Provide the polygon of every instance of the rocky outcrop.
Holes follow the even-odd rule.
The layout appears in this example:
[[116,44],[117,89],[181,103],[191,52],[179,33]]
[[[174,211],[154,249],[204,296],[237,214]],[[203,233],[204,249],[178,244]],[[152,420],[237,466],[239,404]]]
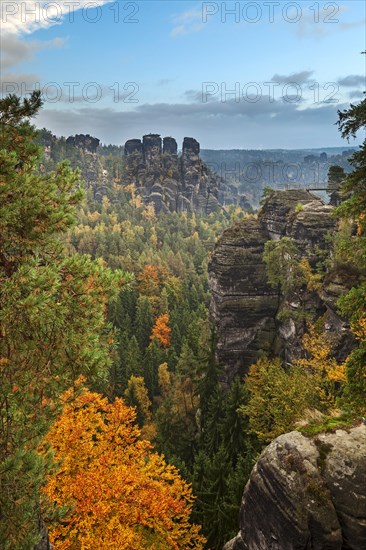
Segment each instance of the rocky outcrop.
[[142,141],[137,139],[127,140],[124,149],[124,169],[123,184],[134,183],[138,192],[145,203],[153,203],[157,211],[166,211],[177,212],[186,211],[190,212],[197,211],[207,213],[217,210],[227,197],[232,202],[239,202],[237,190],[228,186],[217,176],[209,171],[200,158],[200,144],[193,138],[184,138],[181,157],[178,153],[178,147],[175,139],[171,137],[166,137],[162,140],[159,134],[150,134],[143,136]]
[[77,155],[70,154],[72,164],[77,160],[75,166],[80,170],[82,178],[85,182],[86,187],[93,189],[94,197],[97,201],[102,202],[103,197],[108,195],[108,190],[110,179],[108,172],[102,168],[98,152],[98,148],[100,143],[99,139],[88,134],[78,134],[74,136],[69,136],[66,140],[66,144],[69,150],[77,148]]
[[100,142],[98,138],[93,137],[88,134],[84,135],[85,134],[78,134],[74,136],[69,136],[66,140],[66,144],[70,146],[74,146],[89,152],[92,153],[96,153],[98,147]]
[[217,356],[219,364],[224,368],[224,379],[229,384],[236,373],[244,373],[255,360],[259,351],[274,340],[275,334],[275,318],[279,303],[278,292],[268,285],[263,258],[264,243],[269,239],[268,232],[258,219],[249,219],[235,225],[224,232],[217,244],[210,263],[209,272],[210,289],[212,297],[211,304],[211,314],[216,323],[217,343]]
[[244,491],[240,513],[240,531],[237,537],[225,545],[224,550],[360,550],[366,548],[366,426],[362,424],[347,431],[338,429],[335,433],[321,434],[313,438],[309,438],[296,431],[278,437],[264,450],[253,470]]
[[[290,362],[302,355],[301,338],[306,328],[305,318],[314,321],[324,315],[326,330],[334,334],[336,358],[343,360],[352,347],[352,340],[345,322],[338,315],[334,293],[343,293],[349,286],[349,278],[346,273],[330,274],[321,289],[310,291],[304,287],[297,295],[283,295],[268,285],[263,257],[265,241],[289,237],[297,247],[302,257],[306,257],[313,269],[324,254],[328,255],[327,235],[335,229],[335,220],[332,216],[332,207],[323,203],[320,198],[304,190],[273,191],[256,217],[252,216],[226,230],[218,240],[209,265],[209,283],[212,296],[210,311],[218,335],[217,348],[217,360],[224,370],[223,381],[228,385],[236,374],[243,375],[256,359],[260,350],[272,351],[283,358],[285,362]],[[279,318],[278,311],[286,309],[287,315]]]

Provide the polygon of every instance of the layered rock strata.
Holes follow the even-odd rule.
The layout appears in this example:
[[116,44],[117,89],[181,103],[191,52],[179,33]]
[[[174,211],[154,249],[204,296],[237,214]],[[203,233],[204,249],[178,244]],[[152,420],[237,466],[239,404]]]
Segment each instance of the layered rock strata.
[[[291,362],[302,354],[301,339],[306,327],[305,319],[314,321],[324,315],[326,329],[336,337],[339,360],[343,359],[349,351],[352,343],[346,323],[338,316],[334,292],[345,292],[350,282],[345,274],[329,275],[321,289],[316,291],[301,289],[301,297],[292,295],[285,296],[268,284],[263,256],[264,246],[267,241],[288,237],[294,242],[302,257],[306,257],[314,269],[328,252],[328,236],[335,228],[336,223],[332,213],[332,207],[323,203],[320,198],[304,190],[272,191],[257,217],[251,217],[227,229],[218,240],[209,265],[209,283],[212,295],[211,314],[217,333],[217,360],[224,370],[223,381],[229,384],[236,374],[244,375],[258,356],[259,350],[267,350],[283,357],[285,362]],[[287,316],[279,320],[278,311],[286,308]]]
[[156,211],[187,212],[195,211],[209,213],[220,208],[226,197],[232,202],[239,202],[237,190],[231,186],[226,186],[222,180],[210,171],[200,158],[200,145],[194,138],[184,137],[181,156],[178,155],[177,141],[171,137],[166,137],[162,140],[159,134],[144,135],[142,140],[136,139],[129,140],[125,143],[124,152],[124,174],[123,181],[125,185],[133,183],[145,203],[153,203]]
[[296,431],[278,437],[264,450],[252,472],[244,491],[240,513],[240,531],[237,537],[225,545],[224,550],[360,550],[366,548],[366,426],[362,424],[347,431],[338,429],[335,433],[321,434],[313,438],[309,438]]

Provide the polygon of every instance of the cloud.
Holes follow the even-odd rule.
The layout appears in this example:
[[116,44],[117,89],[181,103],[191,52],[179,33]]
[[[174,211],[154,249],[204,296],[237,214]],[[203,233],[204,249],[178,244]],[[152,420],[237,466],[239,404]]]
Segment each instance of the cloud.
[[78,0],[74,2],[67,0],[58,0],[54,2],[29,0],[2,0],[0,5],[1,27],[2,33],[11,34],[29,34],[39,29],[44,29],[62,23],[65,18],[73,21],[73,13],[78,10],[101,6],[110,2],[113,0],[93,0],[93,3],[88,0]]
[[[305,9],[301,9],[301,16],[297,22],[296,31],[297,36],[301,38],[307,37],[314,38],[319,40],[324,38],[332,33],[344,32],[365,26],[365,19],[352,21],[342,22],[342,16],[348,12],[349,8],[346,4],[340,5],[334,2],[330,2],[319,8],[319,4],[315,3],[306,13]],[[293,8],[297,11],[299,8]],[[289,9],[289,18],[291,16]]]
[[35,53],[43,49],[58,48],[62,47],[66,41],[61,38],[54,38],[53,40],[45,41],[40,41],[36,40],[30,41],[25,41],[21,39],[15,34],[8,34],[5,39],[3,39],[1,44],[0,61],[2,70],[6,70],[19,64],[26,61],[31,61]]
[[202,9],[193,8],[182,13],[173,16],[173,22],[174,26],[170,34],[173,38],[174,37],[185,35],[201,31],[204,27],[202,15]]
[[48,106],[41,112],[37,120],[38,127],[47,126],[54,134],[67,136],[76,133],[89,133],[108,143],[122,144],[128,139],[141,136],[147,133],[154,132],[164,135],[174,135],[179,142],[187,135],[193,135],[200,141],[203,148],[298,148],[307,147],[342,146],[343,143],[335,126],[337,119],[337,109],[347,108],[349,104],[323,104],[317,107],[311,106],[307,108],[298,104],[280,101],[270,102],[268,96],[263,96],[258,103],[228,101],[224,102],[216,101],[209,103],[140,104],[132,110],[125,110],[122,104],[114,108],[78,107],[66,110],[60,107]]
[[359,90],[354,90],[349,93],[349,98],[352,99],[364,99],[365,96],[363,92]]
[[23,96],[29,93],[35,89],[37,83],[39,83],[41,79],[39,74],[33,73],[7,72],[2,75],[1,82],[1,86],[0,95],[5,96],[11,93]]
[[348,76],[341,78],[338,79],[337,82],[340,86],[349,87],[365,86],[366,84],[366,77],[363,75],[348,75]]
[[361,27],[365,27],[366,22],[366,18],[361,20],[348,22],[344,23],[340,23],[340,29],[343,31],[351,30],[357,28]]
[[286,84],[295,83],[299,85],[307,83],[311,83],[315,80],[309,78],[315,71],[307,71],[305,70],[300,72],[294,73],[289,74],[291,75],[280,75],[276,73],[271,79],[272,82],[277,82],[281,84]]
[[160,79],[157,83],[158,86],[165,86],[170,84],[174,82],[174,79]]

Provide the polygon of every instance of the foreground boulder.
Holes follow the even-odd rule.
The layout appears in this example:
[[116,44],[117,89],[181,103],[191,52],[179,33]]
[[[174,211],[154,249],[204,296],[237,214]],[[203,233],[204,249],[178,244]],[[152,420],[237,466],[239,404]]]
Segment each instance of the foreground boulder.
[[366,426],[362,425],[346,431],[339,430],[309,438],[296,431],[278,437],[263,452],[253,470],[244,491],[240,513],[240,531],[237,537],[226,544],[223,550],[359,550],[366,549]]

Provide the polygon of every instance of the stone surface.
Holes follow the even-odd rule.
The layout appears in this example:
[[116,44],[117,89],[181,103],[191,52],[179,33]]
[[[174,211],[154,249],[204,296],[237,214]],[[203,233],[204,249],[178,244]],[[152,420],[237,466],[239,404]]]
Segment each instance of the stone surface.
[[[328,274],[320,291],[301,290],[301,304],[297,295],[284,296],[268,285],[263,257],[265,241],[289,237],[297,247],[301,256],[308,259],[312,267],[316,266],[323,252],[328,255],[327,235],[335,229],[335,220],[331,215],[333,208],[323,203],[320,198],[304,190],[272,191],[258,215],[247,219],[226,230],[218,240],[209,265],[209,283],[212,297],[210,309],[212,318],[217,330],[217,358],[224,371],[223,380],[228,385],[236,374],[244,375],[252,363],[257,359],[259,350],[268,350],[283,358],[284,362],[291,362],[302,355],[301,339],[307,326],[298,314],[301,307],[308,320],[315,321],[324,315],[326,330],[333,335],[335,357],[342,361],[352,348],[353,340],[345,321],[338,316],[336,298],[347,290],[347,278],[344,273]],[[285,307],[288,315],[280,320],[277,312]]]
[[347,431],[338,430],[334,433],[321,434],[313,438],[308,438],[295,431],[278,437],[264,450],[253,470],[244,491],[240,513],[240,534],[225,546],[225,550],[359,550],[366,548],[366,426],[362,424]]
[[69,136],[66,140],[67,147],[76,147],[78,150],[78,163],[73,167],[77,167],[80,170],[82,179],[85,183],[86,187],[92,189],[96,200],[101,202],[104,196],[108,196],[108,189],[110,186],[112,176],[108,172],[107,170],[103,169],[98,152],[98,148],[100,143],[99,139],[88,134],[78,134],[74,136]]
[[265,271],[265,267],[262,259],[264,244],[268,239],[268,233],[259,221],[255,219],[248,219],[231,227],[223,233],[218,242],[210,262],[209,273],[210,288],[212,297],[211,304],[211,314],[216,321],[217,345],[217,357],[219,362],[224,368],[225,382],[230,383],[232,379],[237,373],[243,374],[255,360],[260,349],[273,341],[275,334],[275,317],[278,306],[278,293],[268,285]]
[[181,157],[179,156],[176,140],[171,137],[166,137],[162,140],[159,134],[150,134],[143,136],[142,141],[135,139],[127,141],[124,148],[124,170],[123,183],[127,185],[133,182],[145,203],[153,203],[157,211],[164,210],[174,212],[181,211],[210,213],[220,208],[225,201],[238,203],[240,199],[237,190],[227,185],[216,175],[210,172],[199,156],[200,146],[196,139],[188,137],[184,138]]
[[78,134],[80,135],[71,136],[67,138],[66,143],[68,145],[75,146],[79,148],[83,149],[92,153],[96,152],[100,142],[98,138],[93,137],[88,134],[84,135],[85,134]]

